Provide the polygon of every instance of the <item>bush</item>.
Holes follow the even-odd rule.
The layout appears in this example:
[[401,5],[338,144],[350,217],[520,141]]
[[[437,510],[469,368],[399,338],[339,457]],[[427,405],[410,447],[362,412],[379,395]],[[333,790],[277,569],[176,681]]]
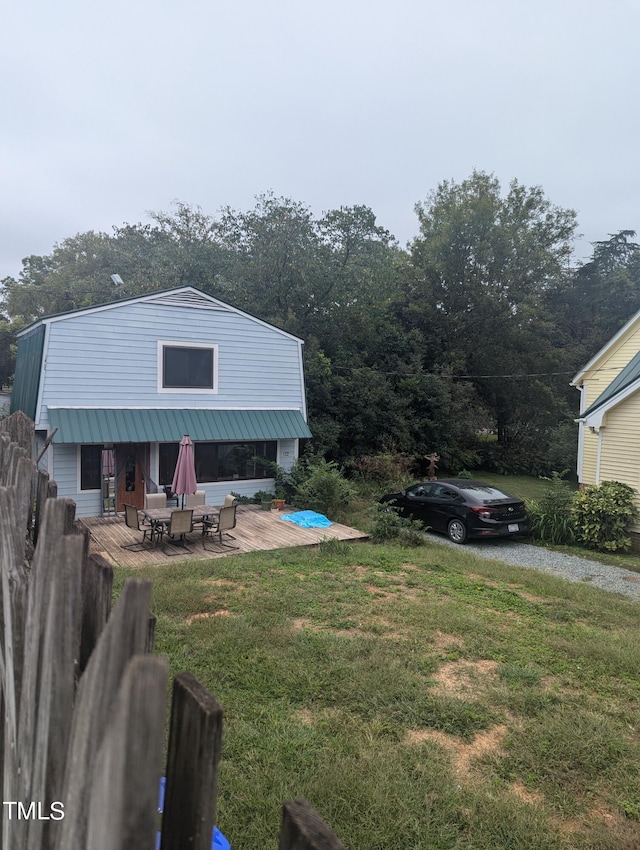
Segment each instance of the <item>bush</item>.
[[401,517],[397,509],[391,504],[376,504],[374,508],[374,518],[370,538],[375,543],[382,543],[392,541],[398,542],[402,545],[411,546],[420,546],[425,544],[426,540],[422,533],[423,527],[422,522]]
[[235,500],[238,504],[253,504],[259,501],[255,498],[258,496],[258,492],[253,496],[242,495],[238,493],[231,491],[230,495],[234,496]]
[[578,535],[580,540],[586,548],[604,551],[627,551],[631,545],[631,540],[627,531],[629,525],[638,514],[633,499],[636,491],[628,485],[614,481],[606,481],[601,484],[590,486],[577,493],[575,500],[575,511]]
[[252,502],[255,504],[261,504],[264,502],[271,502],[275,495],[270,491],[263,490],[259,490],[253,495]]
[[354,498],[354,489],[351,483],[344,478],[336,463],[327,461],[323,459],[316,459],[312,465],[308,466],[306,478],[300,483],[296,485],[293,504],[308,509],[317,511],[334,519],[342,515],[344,510]]
[[527,509],[531,523],[531,536],[538,540],[556,545],[572,545],[577,541],[576,520],[574,509],[575,495],[567,483],[562,480],[562,474],[553,473],[550,487],[545,491],[540,499],[529,503]]
[[354,459],[349,462],[348,466],[360,474],[365,481],[380,486],[392,486],[408,477],[414,465],[414,459],[405,453],[384,452],[379,454],[363,456]]

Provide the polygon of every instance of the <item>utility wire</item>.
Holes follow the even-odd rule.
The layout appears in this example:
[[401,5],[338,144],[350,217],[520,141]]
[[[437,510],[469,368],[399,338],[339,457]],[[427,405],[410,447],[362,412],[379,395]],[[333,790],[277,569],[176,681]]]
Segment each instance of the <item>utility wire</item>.
[[[576,369],[571,370],[552,372],[497,374],[474,375],[468,374],[451,374],[424,372],[407,372],[382,370],[372,366],[363,366],[359,367],[353,366],[340,366],[331,364],[331,369],[335,371],[346,371],[353,372],[359,368],[368,369],[385,375],[401,377],[427,377],[448,380],[502,379],[519,379],[539,377],[556,377],[576,374]],[[603,367],[593,372],[619,371],[619,367]]]

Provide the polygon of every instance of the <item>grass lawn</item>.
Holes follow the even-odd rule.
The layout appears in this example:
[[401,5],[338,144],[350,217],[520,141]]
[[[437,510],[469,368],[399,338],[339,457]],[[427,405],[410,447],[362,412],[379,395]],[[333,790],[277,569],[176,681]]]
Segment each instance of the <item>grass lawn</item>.
[[[327,543],[319,547],[234,556],[209,562],[183,562],[135,572],[153,580],[153,608],[158,617],[157,652],[169,656],[172,671],[191,670],[224,705],[225,719],[217,822],[235,850],[259,850],[276,846],[281,802],[299,796],[307,797],[349,848],[360,850],[569,850],[629,850],[640,847],[640,769],[638,604],[589,587],[475,558],[463,549],[432,544],[411,550],[389,545]],[[118,588],[130,573],[117,571]]]

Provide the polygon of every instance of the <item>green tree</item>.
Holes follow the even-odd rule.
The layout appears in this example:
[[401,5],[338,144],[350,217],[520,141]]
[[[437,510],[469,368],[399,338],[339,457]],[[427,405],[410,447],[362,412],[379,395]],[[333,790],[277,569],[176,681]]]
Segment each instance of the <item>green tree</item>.
[[429,337],[433,366],[470,381],[490,416],[485,427],[496,429],[500,442],[522,440],[526,429],[528,442],[540,440],[568,411],[557,382],[547,376],[557,370],[562,359],[553,344],[553,315],[544,309],[544,294],[566,276],[576,227],[575,212],[552,206],[539,187],[527,188],[513,180],[504,197],[496,177],[477,171],[461,183],[444,181],[425,203],[416,205],[421,234],[412,242],[411,255],[414,273],[410,296],[401,309],[405,320]]
[[[23,260],[23,267],[17,279],[9,277],[2,280],[4,309],[11,319],[27,324],[42,316],[181,285],[191,284],[210,292],[215,291],[228,266],[228,254],[218,240],[215,220],[201,212],[199,208],[177,203],[172,213],[151,213],[152,224],[125,225],[108,234],[90,231],[66,239],[56,246],[50,256],[31,256]],[[125,283],[118,285],[111,279],[117,273]]]
[[606,240],[594,242],[591,260],[582,265],[558,287],[548,293],[547,299],[556,321],[556,344],[567,352],[570,362],[570,368],[577,369],[591,358],[640,307],[640,245],[632,240],[636,235],[634,230],[621,230]]

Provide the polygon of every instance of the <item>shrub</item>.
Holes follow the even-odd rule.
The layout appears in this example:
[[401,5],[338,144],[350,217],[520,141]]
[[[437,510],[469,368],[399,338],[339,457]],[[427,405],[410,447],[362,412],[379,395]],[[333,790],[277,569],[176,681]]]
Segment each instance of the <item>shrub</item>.
[[256,497],[258,496],[258,492],[253,496],[242,495],[238,493],[231,491],[231,495],[234,496],[235,500],[238,504],[249,504],[258,503],[259,501]]
[[252,499],[254,504],[261,504],[264,502],[270,501],[275,497],[271,491],[263,490],[258,490],[254,495]]
[[351,460],[348,465],[363,477],[367,483],[383,486],[392,486],[408,477],[414,464],[414,459],[410,456],[403,453],[385,452],[380,454],[362,456]]
[[624,551],[630,549],[631,541],[627,531],[629,524],[638,514],[633,499],[636,491],[628,485],[614,481],[606,481],[598,485],[589,486],[576,494],[575,501],[575,511],[578,535],[580,540],[586,548],[607,551]]
[[422,522],[401,517],[397,509],[391,504],[375,504],[374,509],[374,519],[371,531],[370,538],[374,543],[382,543],[390,541],[394,541],[407,546],[416,546],[425,545],[426,539],[422,533],[423,527]]
[[556,545],[572,545],[577,541],[576,518],[574,510],[575,494],[570,488],[568,484],[562,480],[562,474],[553,473],[550,487],[545,490],[541,498],[528,504],[527,509],[531,523],[531,535],[536,539]]
[[352,484],[344,478],[341,471],[335,462],[328,462],[323,459],[316,459],[313,464],[308,467],[308,474],[302,482],[296,485],[296,491],[293,501],[295,505],[320,512],[332,518],[339,517],[354,497],[354,490]]

